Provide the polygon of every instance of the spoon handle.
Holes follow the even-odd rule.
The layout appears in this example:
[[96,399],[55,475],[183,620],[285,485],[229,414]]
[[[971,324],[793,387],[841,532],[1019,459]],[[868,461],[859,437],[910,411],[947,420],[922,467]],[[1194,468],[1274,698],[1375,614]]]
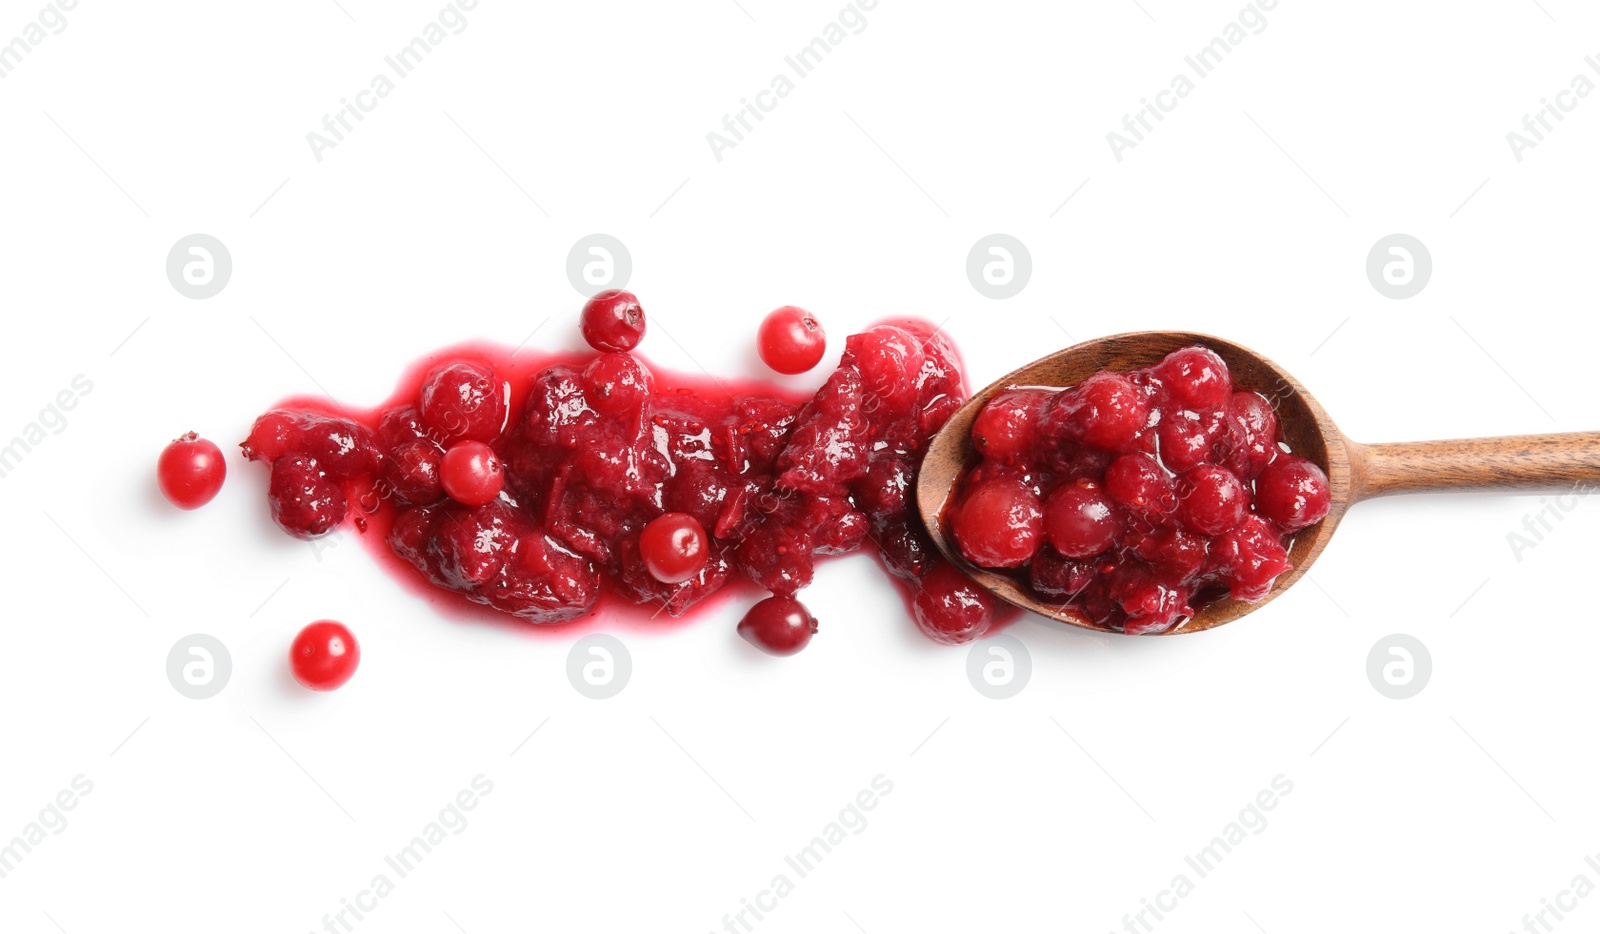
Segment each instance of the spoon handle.
[[1357,500],[1402,493],[1485,490],[1564,491],[1582,494],[1600,489],[1600,431],[1491,438],[1364,445],[1349,442],[1353,498]]

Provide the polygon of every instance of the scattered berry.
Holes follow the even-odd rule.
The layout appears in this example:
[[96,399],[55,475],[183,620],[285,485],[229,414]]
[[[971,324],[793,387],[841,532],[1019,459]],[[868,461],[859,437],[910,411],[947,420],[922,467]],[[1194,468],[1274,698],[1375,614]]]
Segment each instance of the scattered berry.
[[210,502],[221,489],[226,475],[226,465],[222,454],[217,445],[191,431],[170,443],[159,456],[157,476],[160,488],[169,502],[181,509],[188,510],[196,509]]
[[581,313],[580,327],[585,339],[594,349],[604,352],[624,352],[632,350],[641,342],[646,330],[645,314],[637,298],[630,292],[611,288],[596,294],[585,305]]
[[802,603],[790,597],[771,596],[753,605],[738,624],[737,630],[740,636],[758,649],[775,656],[793,655],[805,648],[819,627],[817,621]]
[[948,562],[940,561],[923,579],[913,599],[914,620],[921,631],[936,642],[953,645],[970,643],[985,634],[992,625],[995,611],[995,599],[991,593],[978,585]]
[[758,331],[758,350],[763,361],[776,372],[791,375],[805,372],[816,366],[825,354],[826,342],[824,330],[812,314],[796,306],[784,306],[768,314],[763,320]]
[[355,638],[347,627],[337,621],[323,620],[307,625],[295,638],[290,649],[290,663],[295,678],[302,686],[315,691],[333,691],[348,682],[355,672],[360,660],[360,648]]

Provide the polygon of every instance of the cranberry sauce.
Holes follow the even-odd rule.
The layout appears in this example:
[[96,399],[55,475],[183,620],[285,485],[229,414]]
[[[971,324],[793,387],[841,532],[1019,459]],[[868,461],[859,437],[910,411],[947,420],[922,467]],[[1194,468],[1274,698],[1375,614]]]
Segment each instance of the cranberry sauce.
[[[911,588],[918,627],[939,642],[977,639],[995,623],[995,600],[936,556],[915,513],[913,481],[929,439],[961,404],[965,394],[957,354],[947,339],[925,323],[905,320],[850,336],[838,367],[809,399],[754,381],[687,379],[652,369],[630,351],[552,356],[474,345],[449,349],[422,362],[385,406],[352,413],[327,400],[293,400],[260,416],[242,447],[247,457],[270,465],[269,502],[275,522],[288,534],[311,540],[351,524],[433,587],[530,623],[551,625],[591,615],[605,595],[677,617],[729,585],[744,581],[788,599],[811,582],[816,559],[874,546],[888,571]],[[661,517],[688,553],[647,560],[640,543],[646,526]],[[620,320],[642,336],[636,302]]]
[[1327,477],[1318,466],[1286,450],[1271,403],[1256,393],[1235,391],[1225,362],[1211,350],[1196,346],[1177,350],[1153,367],[1126,373],[1104,371],[1067,390],[1014,389],[990,399],[973,423],[973,444],[983,459],[965,474],[945,519],[961,553],[974,564],[991,569],[1013,569],[1042,602],[1073,608],[1100,626],[1130,634],[1164,633],[1194,615],[1196,607],[1228,595],[1251,603],[1265,597],[1277,576],[1291,569],[1287,554],[1292,534],[1323,519],[1331,503]]

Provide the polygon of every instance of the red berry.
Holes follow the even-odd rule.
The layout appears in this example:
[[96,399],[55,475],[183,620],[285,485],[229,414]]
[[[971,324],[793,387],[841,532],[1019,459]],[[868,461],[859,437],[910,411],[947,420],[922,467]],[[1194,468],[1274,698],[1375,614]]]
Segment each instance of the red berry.
[[1105,488],[1110,498],[1134,515],[1149,519],[1156,519],[1175,510],[1177,503],[1172,477],[1150,455],[1140,453],[1125,455],[1112,462],[1106,469]]
[[1287,531],[1295,531],[1316,523],[1326,516],[1331,506],[1331,495],[1327,477],[1320,467],[1303,458],[1292,455],[1281,455],[1262,471],[1256,482],[1256,506],[1259,513]]
[[444,452],[432,441],[422,438],[412,438],[393,448],[385,462],[383,478],[387,486],[386,495],[393,495],[398,502],[409,505],[428,505],[438,501],[444,494],[440,476]]
[[1046,408],[1043,418],[1046,430],[1058,438],[1085,442],[1110,451],[1122,451],[1131,449],[1148,420],[1149,408],[1144,394],[1125,374],[1103,371],[1091,376],[1076,388],[1059,393]]
[[258,417],[253,424],[250,435],[240,446],[247,459],[254,461],[263,460],[270,464],[285,455],[301,448],[304,442],[303,432],[305,419],[301,414],[283,410],[272,410]]
[[969,492],[954,516],[952,531],[963,555],[975,564],[987,568],[1009,568],[1023,565],[1036,554],[1043,543],[1044,511],[1038,495],[1018,478],[998,477],[981,484]]
[[482,506],[496,499],[503,488],[504,474],[500,459],[488,445],[477,441],[461,441],[451,446],[440,461],[439,480],[444,492],[459,503],[469,506]]
[[692,516],[685,513],[666,513],[650,521],[641,532],[639,545],[641,558],[649,574],[662,583],[677,584],[695,578],[706,564],[709,552],[709,543],[703,526]]
[[601,414],[614,418],[641,412],[651,396],[653,380],[649,370],[636,357],[626,353],[603,353],[588,364],[584,371],[586,397],[593,408]]
[[292,643],[290,654],[291,667],[295,678],[302,686],[315,691],[332,691],[344,685],[354,675],[360,659],[359,645],[348,628],[337,621],[323,620],[312,623],[301,630]]
[[1099,485],[1088,480],[1080,479],[1057,488],[1046,501],[1044,527],[1051,545],[1062,555],[1069,558],[1088,558],[1102,553],[1116,541],[1122,530],[1122,524],[1107,496]]
[[1254,479],[1281,453],[1277,441],[1277,418],[1271,404],[1257,392],[1236,392],[1230,402],[1223,445],[1226,451],[1225,464],[1244,480]]
[[817,621],[802,603],[790,597],[772,596],[757,603],[744,615],[737,628],[739,635],[758,649],[775,656],[793,655],[805,648],[819,627]]
[[163,494],[174,505],[183,510],[196,509],[211,501],[221,489],[226,475],[226,465],[220,449],[211,441],[199,438],[195,432],[188,432],[165,447],[158,458],[158,481]]
[[630,292],[611,288],[596,294],[585,304],[581,314],[580,327],[585,339],[594,349],[604,352],[625,352],[633,349],[641,342],[646,329],[645,314],[637,298]]
[[1245,517],[1238,527],[1212,541],[1211,559],[1223,581],[1229,585],[1231,598],[1248,602],[1257,602],[1269,593],[1276,577],[1292,569],[1279,532],[1263,517],[1252,514]]
[[458,360],[441,365],[430,372],[422,384],[420,395],[420,415],[437,439],[446,444],[459,440],[490,442],[497,438],[505,420],[504,387],[490,368],[471,362]]
[[1201,534],[1211,536],[1219,535],[1236,527],[1248,511],[1249,494],[1236,476],[1224,468],[1209,465],[1199,467],[1183,475],[1178,482],[1180,520],[1190,529]]
[[1171,353],[1156,367],[1156,374],[1179,404],[1191,408],[1209,408],[1227,403],[1233,391],[1228,365],[1214,352],[1201,346],[1190,346]]
[[994,622],[995,599],[991,593],[978,585],[951,564],[940,561],[922,580],[913,600],[913,615],[918,628],[931,639],[944,644],[957,645],[972,642],[986,633]]
[[984,405],[973,423],[972,434],[974,448],[986,458],[1015,466],[1028,460],[1034,453],[1034,426],[1042,409],[1053,394],[1036,390],[1019,390],[1000,393]]
[[812,314],[797,306],[784,306],[768,314],[762,321],[758,330],[758,349],[761,357],[768,366],[779,373],[792,375],[805,372],[817,365],[825,354],[826,340],[823,328]]
[[274,521],[289,534],[302,539],[313,539],[329,533],[344,521],[347,509],[347,501],[341,488],[323,472],[315,460],[302,454],[292,454],[278,458],[273,464],[268,492],[269,504]]
[[876,414],[902,413],[910,409],[917,400],[918,392],[917,377],[923,370],[926,359],[923,348],[926,344],[905,328],[892,325],[879,325],[864,332],[848,337],[843,362],[853,364],[860,373],[864,408]]

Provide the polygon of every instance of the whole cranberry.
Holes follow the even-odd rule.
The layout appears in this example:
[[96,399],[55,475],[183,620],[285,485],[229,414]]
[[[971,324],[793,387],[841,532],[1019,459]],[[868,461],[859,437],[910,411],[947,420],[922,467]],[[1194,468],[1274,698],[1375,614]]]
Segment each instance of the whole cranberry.
[[1301,457],[1284,454],[1267,466],[1256,480],[1256,511],[1287,531],[1296,531],[1316,523],[1326,516],[1331,506],[1331,494],[1327,477],[1320,467]]
[[504,484],[503,464],[489,445],[476,441],[460,441],[450,447],[440,460],[439,480],[444,492],[457,502],[469,506],[481,506],[493,501],[499,496]]
[[1207,465],[1199,467],[1183,475],[1178,481],[1179,505],[1179,517],[1188,528],[1201,534],[1211,536],[1219,535],[1236,527],[1248,511],[1249,494],[1237,477],[1225,468]]
[[1088,558],[1103,552],[1115,542],[1122,530],[1122,524],[1113,507],[1100,485],[1085,479],[1080,479],[1057,488],[1045,502],[1044,528],[1046,536],[1056,551],[1068,558]]
[[1200,346],[1191,346],[1175,351],[1167,356],[1156,368],[1156,373],[1173,397],[1180,405],[1191,408],[1208,408],[1226,404],[1232,393],[1231,375],[1226,364],[1215,352]]
[[815,316],[803,309],[795,306],[784,306],[773,311],[764,318],[758,330],[758,350],[762,359],[770,368],[779,373],[793,375],[805,372],[816,366],[825,354],[826,346],[825,332]]
[[1105,478],[1105,489],[1111,499],[1133,515],[1153,520],[1172,512],[1178,506],[1172,478],[1153,457],[1141,453],[1120,456],[1107,467]]
[[974,448],[984,457],[1015,465],[1030,459],[1034,453],[1034,427],[1040,412],[1052,396],[1049,392],[1035,390],[1016,390],[1000,393],[986,403],[973,422],[972,435]]
[[1166,412],[1158,428],[1160,458],[1170,471],[1181,474],[1213,459],[1219,441],[1224,437],[1228,427],[1227,410],[1224,406],[1197,412],[1186,408]]
[[323,472],[315,460],[302,454],[291,454],[279,458],[273,463],[268,492],[270,511],[275,522],[290,535],[309,540],[328,534],[344,521],[347,509],[346,497],[340,487]]
[[496,439],[504,423],[506,410],[502,383],[490,368],[473,362],[458,360],[440,365],[429,373],[422,384],[420,396],[420,412],[424,421],[438,440],[447,445],[461,439],[488,443]]
[[641,533],[639,544],[641,559],[650,575],[663,583],[678,584],[696,577],[706,564],[709,554],[709,542],[703,526],[692,516],[685,513],[666,513],[648,522]]
[[408,405],[387,409],[380,418],[378,426],[377,436],[383,447],[387,450],[396,448],[407,441],[429,437],[429,432],[417,407]]
[[398,502],[408,505],[429,505],[439,500],[444,494],[440,475],[444,451],[431,441],[424,438],[412,438],[394,447],[385,462],[383,478],[389,490]]
[[305,416],[302,425],[300,445],[297,450],[315,459],[322,470],[335,479],[346,480],[373,474],[380,468],[381,458],[371,429],[351,419],[317,414]]
[[358,643],[348,628],[341,623],[330,620],[321,620],[304,627],[293,641],[290,652],[291,669],[295,678],[302,686],[315,691],[332,691],[344,685],[354,674],[359,664],[360,650]]
[[169,502],[181,509],[188,510],[196,509],[211,501],[221,489],[226,475],[226,463],[217,445],[191,431],[173,441],[163,449],[158,459],[157,477],[160,489]]
[[1155,634],[1169,631],[1181,621],[1194,615],[1194,610],[1189,601],[1192,594],[1186,587],[1173,585],[1135,563],[1120,566],[1112,573],[1109,591],[1111,598],[1118,603],[1126,614],[1124,632],[1129,635]]
[[1043,542],[1044,514],[1038,493],[1016,477],[999,477],[983,483],[970,490],[956,512],[952,524],[953,535],[963,554],[976,565],[989,568],[1009,568],[1021,566],[1036,554]]
[[1124,374],[1102,371],[1091,376],[1077,387],[1057,394],[1046,409],[1044,419],[1048,431],[1059,438],[1085,442],[1112,451],[1128,450],[1148,421],[1149,407],[1144,393]]
[[791,597],[773,596],[756,603],[742,618],[737,628],[738,634],[752,645],[766,653],[777,656],[793,655],[805,648],[818,629],[818,622],[801,602]]
[[1277,417],[1270,403],[1257,392],[1235,392],[1230,401],[1226,423],[1227,428],[1221,445],[1227,450],[1223,463],[1245,480],[1254,479],[1281,453],[1277,441]]
[[597,293],[584,305],[580,320],[580,327],[585,339],[594,349],[604,352],[625,352],[631,350],[641,342],[646,329],[645,314],[637,299],[632,293],[618,289],[611,289]]
[[948,562],[939,561],[922,580],[913,600],[913,615],[918,628],[931,639],[944,644],[955,645],[970,643],[985,634],[994,622],[995,598]]

